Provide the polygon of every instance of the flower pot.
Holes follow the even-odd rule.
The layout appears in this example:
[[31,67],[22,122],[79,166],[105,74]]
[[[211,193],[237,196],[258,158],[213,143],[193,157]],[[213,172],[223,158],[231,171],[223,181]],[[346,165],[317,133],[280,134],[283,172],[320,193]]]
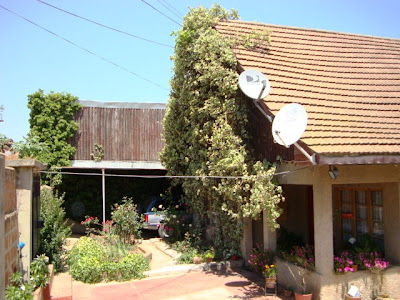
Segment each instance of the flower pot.
[[301,294],[295,293],[295,299],[298,300],[311,300],[312,298],[312,294]]
[[358,265],[352,265],[353,272],[357,272],[358,270]]
[[283,293],[285,297],[291,297],[292,295],[292,291],[284,289],[284,292]]
[[346,294],[345,296],[345,300],[361,300],[361,297],[353,297]]
[[50,285],[46,285],[46,286],[42,288],[42,290],[43,300],[50,300],[51,298],[50,289]]
[[206,262],[209,263],[213,261],[213,257],[206,257]]
[[276,282],[276,278],[265,278],[266,286],[266,288],[272,289],[275,288]]
[[193,257],[193,263],[196,264],[200,264],[202,262],[202,258],[200,257]]

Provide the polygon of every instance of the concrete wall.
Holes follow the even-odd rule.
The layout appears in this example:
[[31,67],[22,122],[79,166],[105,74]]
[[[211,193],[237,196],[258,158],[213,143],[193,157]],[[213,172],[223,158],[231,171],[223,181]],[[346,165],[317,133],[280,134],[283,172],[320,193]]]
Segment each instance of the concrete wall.
[[377,296],[381,292],[387,294],[393,299],[400,299],[400,271],[400,267],[391,267],[379,274],[374,274],[366,270],[354,273],[350,273],[343,275],[337,275],[333,273],[322,275],[315,272],[310,272],[278,258],[276,262],[278,270],[278,284],[285,287],[291,286],[297,291],[301,290],[302,277],[298,274],[303,272],[306,284],[306,290],[313,293],[313,299],[332,300],[343,299],[348,290],[350,285],[356,286],[361,292],[363,299],[370,299]]
[[5,281],[7,286],[11,275],[17,271],[17,255],[18,257],[17,249],[19,237],[18,222],[18,217],[16,195],[16,177],[15,170],[11,168],[5,168],[5,184],[6,188],[5,197],[5,260]]
[[[32,223],[32,210],[33,188],[34,174],[45,168],[45,165],[33,159],[21,159],[19,160],[6,160],[6,166],[15,169],[16,179],[16,197],[18,216],[19,240],[25,243],[25,247],[22,249],[21,268],[25,279],[28,279],[30,264],[33,258],[32,255],[33,244],[32,235],[33,228]],[[40,181],[36,183],[40,185]],[[39,190],[40,186],[38,186]]]

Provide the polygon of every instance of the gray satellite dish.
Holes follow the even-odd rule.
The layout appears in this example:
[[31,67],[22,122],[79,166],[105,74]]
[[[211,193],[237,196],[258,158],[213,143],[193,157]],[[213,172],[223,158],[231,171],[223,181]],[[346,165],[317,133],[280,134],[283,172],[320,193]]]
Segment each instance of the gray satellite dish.
[[298,141],[304,132],[306,128],[307,122],[307,113],[305,109],[300,104],[294,103],[286,105],[276,114],[272,126],[272,132],[274,139],[278,144],[288,147]]
[[262,73],[258,71],[254,70],[246,70],[240,74],[239,79],[239,86],[245,95],[253,99],[258,100],[264,98],[269,94],[270,90],[270,85],[269,81],[266,76]]

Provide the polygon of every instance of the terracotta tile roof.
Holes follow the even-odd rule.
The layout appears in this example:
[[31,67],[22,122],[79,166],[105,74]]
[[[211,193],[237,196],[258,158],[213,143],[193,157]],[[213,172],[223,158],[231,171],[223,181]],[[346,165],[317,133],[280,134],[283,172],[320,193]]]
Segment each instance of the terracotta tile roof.
[[278,110],[288,103],[301,103],[308,112],[308,126],[301,140],[315,153],[328,155],[361,154],[400,154],[400,40],[394,39],[272,25],[239,21],[228,21],[217,24],[217,30],[226,36],[267,29],[271,31],[271,44],[254,50],[247,50],[240,47],[235,50],[239,64],[239,69],[255,69],[261,71],[269,78],[271,85],[271,93],[263,100],[272,114],[276,114]]

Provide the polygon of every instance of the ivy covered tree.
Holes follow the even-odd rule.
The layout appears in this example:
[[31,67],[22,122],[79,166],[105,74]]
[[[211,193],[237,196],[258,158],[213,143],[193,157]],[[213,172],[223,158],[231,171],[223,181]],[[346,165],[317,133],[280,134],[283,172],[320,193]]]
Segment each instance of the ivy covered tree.
[[[239,247],[243,229],[243,217],[258,218],[263,210],[267,211],[269,224],[272,230],[278,227],[276,220],[280,214],[278,204],[282,198],[280,187],[273,183],[275,168],[266,163],[257,162],[253,159],[249,140],[247,110],[243,98],[238,96],[238,84],[237,61],[232,48],[240,44],[246,47],[254,47],[254,43],[268,43],[268,34],[242,36],[229,40],[224,38],[214,28],[217,23],[226,20],[239,18],[236,11],[227,11],[217,4],[210,9],[200,8],[191,9],[184,19],[182,29],[177,32],[174,60],[174,75],[171,81],[171,93],[164,121],[164,138],[166,144],[161,154],[161,161],[171,175],[195,175],[199,178],[176,179],[174,183],[182,185],[185,195],[185,200],[203,223],[208,218],[215,226],[214,246],[222,257],[240,253]],[[203,224],[199,224],[199,228],[204,228]]]
[[33,144],[38,145],[44,150],[40,151],[34,151],[30,153],[29,149],[34,147],[29,147],[25,149],[24,156],[33,156],[42,162],[47,164],[49,168],[55,168],[70,165],[70,161],[75,153],[75,148],[68,142],[74,135],[78,128],[79,124],[73,120],[74,114],[78,111],[81,106],[77,102],[78,98],[68,93],[58,93],[52,92],[45,94],[42,89],[28,96],[28,107],[30,110],[30,130],[27,140],[27,144],[34,142]]

